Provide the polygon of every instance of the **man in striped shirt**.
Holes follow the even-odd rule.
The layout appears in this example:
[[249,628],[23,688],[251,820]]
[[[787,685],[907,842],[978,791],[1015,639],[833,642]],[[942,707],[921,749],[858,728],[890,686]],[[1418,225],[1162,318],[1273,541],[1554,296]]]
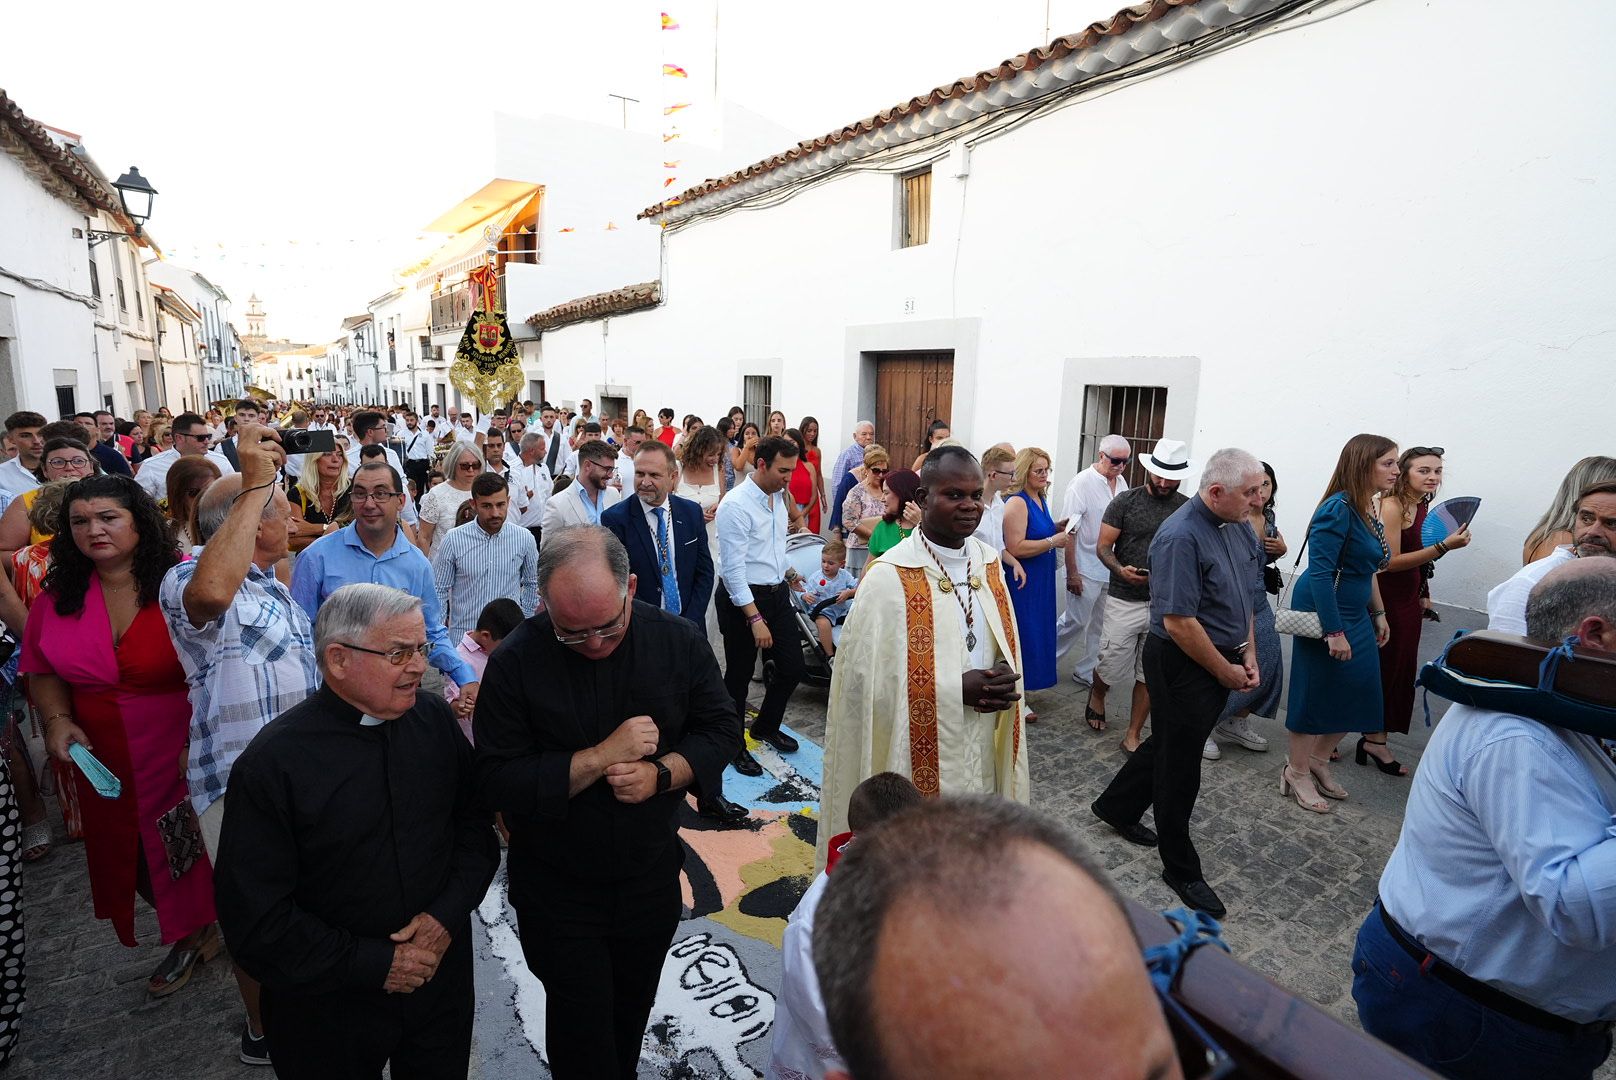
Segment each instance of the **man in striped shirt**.
[[496,473],[484,472],[473,481],[471,499],[476,518],[446,534],[433,559],[436,592],[453,642],[476,627],[481,611],[491,600],[515,596],[525,618],[533,616],[537,601],[537,547],[530,531],[507,520],[510,496],[506,479]]

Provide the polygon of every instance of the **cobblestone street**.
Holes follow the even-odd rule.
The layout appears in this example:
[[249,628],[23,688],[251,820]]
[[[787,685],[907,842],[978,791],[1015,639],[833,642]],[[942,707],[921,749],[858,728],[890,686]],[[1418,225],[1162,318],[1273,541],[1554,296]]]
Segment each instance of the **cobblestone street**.
[[[1277,795],[1285,732],[1278,720],[1253,721],[1271,743],[1265,754],[1225,745],[1222,760],[1205,763],[1194,829],[1210,881],[1229,906],[1225,935],[1240,960],[1353,1024],[1349,963],[1354,933],[1374,897],[1379,873],[1397,837],[1408,783],[1351,764],[1351,743],[1336,775],[1352,796],[1327,817],[1306,813]],[[59,845],[47,859],[26,869],[29,999],[23,1038],[11,1072],[15,1076],[97,1078],[153,1073],[204,1080],[266,1073],[237,1064],[235,1053],[242,1015],[228,964],[222,960],[200,967],[189,986],[162,1002],[149,1001],[142,984],[163,953],[154,945],[128,951],[118,944],[108,924],[93,920],[81,847]],[[1123,892],[1155,908],[1177,907],[1178,899],[1160,882],[1157,854],[1129,845],[1094,820],[1087,807],[1121,765],[1124,694],[1114,695],[1109,731],[1094,734],[1082,721],[1083,695],[1069,679],[1034,699],[1043,720],[1029,730],[1035,804],[1072,825],[1097,852]],[[531,1075],[531,1058],[503,1047],[479,1046],[474,1056],[473,1076]],[[825,690],[805,686],[797,694],[787,721],[795,730],[822,737]],[[1475,615],[1446,610],[1444,622],[1427,633],[1421,655],[1432,656],[1457,626],[1476,624]],[[1415,765],[1427,733],[1418,723],[1413,734],[1391,739],[1400,760]],[[507,1007],[505,988],[478,986],[482,1009]],[[145,911],[138,923],[143,940],[155,941],[155,919]]]

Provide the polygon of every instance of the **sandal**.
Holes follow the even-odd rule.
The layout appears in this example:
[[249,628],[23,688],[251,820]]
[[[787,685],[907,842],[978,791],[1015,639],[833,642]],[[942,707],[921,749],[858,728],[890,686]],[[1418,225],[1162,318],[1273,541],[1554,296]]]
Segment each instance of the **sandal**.
[[153,998],[165,997],[178,991],[188,982],[197,963],[214,959],[222,949],[223,942],[216,923],[210,925],[199,939],[188,946],[182,941],[175,944],[163,961],[153,973],[148,983],[148,993]]
[[1085,719],[1089,727],[1095,731],[1106,731],[1106,713],[1094,709],[1086,701],[1085,706]]
[[1355,762],[1360,766],[1366,765],[1369,760],[1373,760],[1376,766],[1382,774],[1404,777],[1408,775],[1406,768],[1397,760],[1382,761],[1378,756],[1369,753],[1366,749],[1366,745],[1387,746],[1384,742],[1371,743],[1365,738],[1360,738],[1355,749]]
[[1348,791],[1336,784],[1328,770],[1328,762],[1318,757],[1310,757],[1310,772],[1318,792],[1325,797],[1330,799],[1343,800],[1348,797]]
[[24,862],[34,862],[44,857],[51,849],[51,833],[48,821],[41,821],[23,827],[21,834],[22,858]]
[[1281,795],[1294,797],[1297,805],[1306,810],[1320,814],[1332,813],[1332,807],[1326,800],[1306,801],[1300,782],[1306,780],[1311,787],[1311,778],[1308,774],[1295,771],[1287,764],[1282,769],[1280,788]]

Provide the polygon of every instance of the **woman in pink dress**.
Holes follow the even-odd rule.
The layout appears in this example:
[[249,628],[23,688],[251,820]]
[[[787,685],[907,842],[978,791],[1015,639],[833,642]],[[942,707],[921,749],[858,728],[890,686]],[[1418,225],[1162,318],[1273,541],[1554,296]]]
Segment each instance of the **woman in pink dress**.
[[57,761],[70,762],[70,744],[81,744],[122,783],[116,799],[100,797],[77,765],[71,770],[84,821],[86,855],[96,917],[111,920],[121,942],[134,947],[134,897],[138,893],[156,910],[162,943],[175,945],[147,984],[152,996],[164,996],[185,985],[197,960],[217,955],[221,941],[216,927],[210,864],[202,845],[183,772],[191,712],[186,682],[156,598],[160,582],[178,558],[159,507],[131,478],[105,474],[76,482],[68,491],[53,540],[50,566],[25,628],[20,667],[45,724],[47,749]]

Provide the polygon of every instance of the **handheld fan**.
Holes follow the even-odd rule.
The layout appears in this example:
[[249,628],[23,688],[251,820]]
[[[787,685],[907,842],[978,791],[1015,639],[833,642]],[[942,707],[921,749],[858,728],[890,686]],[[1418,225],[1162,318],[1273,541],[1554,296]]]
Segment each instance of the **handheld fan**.
[[1445,539],[1470,523],[1474,518],[1481,502],[1480,497],[1457,497],[1446,500],[1428,510],[1421,532],[1421,542],[1425,545],[1432,545]]
[[74,742],[69,745],[69,754],[98,795],[107,799],[116,799],[120,797],[122,788],[119,779],[98,760],[81,744]]

